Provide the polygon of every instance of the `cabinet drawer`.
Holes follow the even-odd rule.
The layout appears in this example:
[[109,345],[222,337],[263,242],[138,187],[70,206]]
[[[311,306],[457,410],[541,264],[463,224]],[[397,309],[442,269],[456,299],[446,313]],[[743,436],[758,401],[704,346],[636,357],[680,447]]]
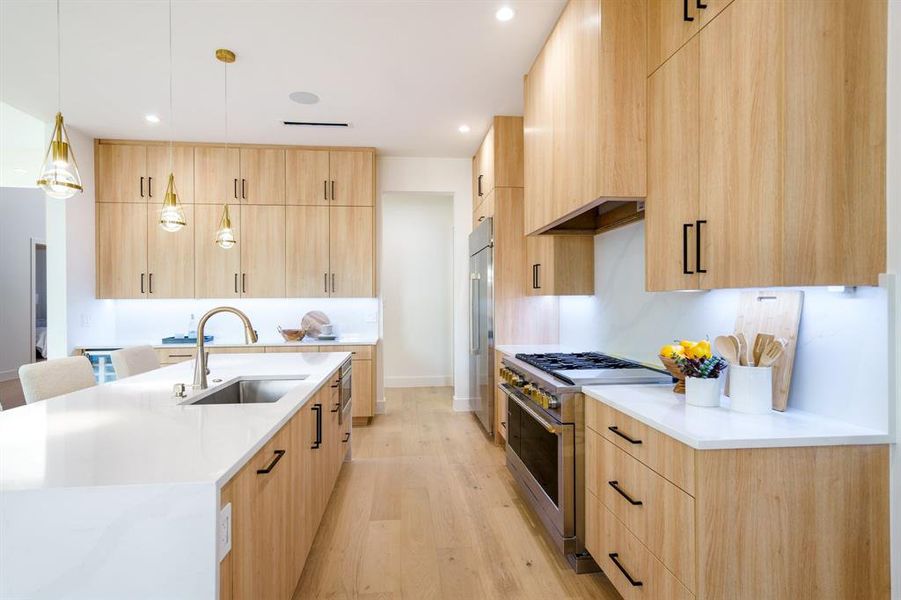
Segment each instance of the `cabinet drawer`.
[[690,494],[694,496],[695,483],[694,450],[670,437],[594,399],[586,398],[586,425],[608,440]]
[[264,347],[252,345],[242,345],[240,346],[220,346],[208,347],[206,348],[210,354],[229,354],[252,353],[264,353]]
[[174,364],[193,359],[195,354],[195,348],[158,348],[157,352],[161,366],[162,365]]
[[694,498],[589,428],[586,434],[591,440],[587,448],[596,451],[596,456],[589,462],[596,471],[586,476],[593,479],[593,492],[614,515],[684,584],[691,590],[695,590]]
[[304,352],[319,352],[319,346],[303,346],[286,345],[282,346],[265,346],[265,353],[281,353]]
[[373,350],[374,346],[363,345],[359,346],[336,345],[334,346],[320,346],[320,352],[351,352],[353,360],[369,360],[373,358]]
[[683,585],[676,578],[593,494],[588,493],[586,512],[586,546],[597,563],[625,600],[642,599],[693,600],[695,596]]

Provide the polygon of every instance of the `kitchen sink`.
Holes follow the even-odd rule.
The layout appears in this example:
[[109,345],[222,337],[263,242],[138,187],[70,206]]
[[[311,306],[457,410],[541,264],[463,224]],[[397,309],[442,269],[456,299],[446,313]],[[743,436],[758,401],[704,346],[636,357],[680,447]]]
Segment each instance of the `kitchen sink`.
[[306,376],[289,379],[253,379],[239,380],[193,401],[186,403],[192,405],[239,404],[273,403],[279,400],[299,384]]

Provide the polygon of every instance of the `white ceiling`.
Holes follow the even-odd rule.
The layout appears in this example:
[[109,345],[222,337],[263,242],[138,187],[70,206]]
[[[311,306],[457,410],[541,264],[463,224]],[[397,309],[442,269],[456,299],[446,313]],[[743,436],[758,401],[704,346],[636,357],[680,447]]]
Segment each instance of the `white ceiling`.
[[[564,0],[426,0],[245,1],[173,0],[175,139],[193,141],[224,141],[223,66],[212,56],[216,47],[235,50],[239,60],[229,67],[229,139],[234,142],[376,146],[386,156],[472,156],[493,114],[522,114],[522,78],[564,5]],[[62,108],[68,124],[98,138],[166,139],[169,135],[168,50],[168,3],[164,0],[62,0]],[[49,120],[56,110],[55,2],[44,0],[0,0],[0,99],[36,116]],[[350,129],[289,128],[280,123],[285,120],[351,121]],[[289,92],[311,91],[322,97],[318,105],[301,105],[288,100]],[[515,7],[517,17],[504,24],[493,16],[502,3]],[[146,113],[158,114],[163,122],[152,126],[143,119]],[[471,133],[463,135],[456,130],[462,122],[471,125]]]

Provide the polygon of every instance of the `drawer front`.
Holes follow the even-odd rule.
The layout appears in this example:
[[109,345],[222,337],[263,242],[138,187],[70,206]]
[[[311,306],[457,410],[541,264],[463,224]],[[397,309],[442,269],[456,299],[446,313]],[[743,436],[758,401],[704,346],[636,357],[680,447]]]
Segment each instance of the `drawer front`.
[[215,346],[206,348],[210,354],[229,354],[252,353],[263,353],[265,348],[263,346],[249,345],[244,345],[240,346]]
[[368,360],[372,359],[373,355],[374,346],[365,346],[367,345],[357,346],[338,345],[336,346],[320,346],[320,352],[351,352],[353,360]]
[[690,494],[694,496],[695,482],[695,454],[693,449],[662,433],[610,407],[602,402],[589,398],[586,402],[586,425],[617,446]]
[[694,595],[683,585],[676,578],[603,504],[597,497],[589,492],[586,510],[586,547],[605,574],[625,600],[651,599],[670,600],[694,600]]
[[161,365],[175,364],[193,359],[195,354],[195,348],[162,348],[157,350],[157,352]]
[[629,530],[641,542],[690,590],[695,591],[694,498],[592,430],[588,430],[587,434],[600,451],[593,462],[597,471],[595,477],[596,496]]
[[287,345],[283,346],[265,346],[265,353],[283,353],[306,352],[319,352],[319,346],[294,346]]

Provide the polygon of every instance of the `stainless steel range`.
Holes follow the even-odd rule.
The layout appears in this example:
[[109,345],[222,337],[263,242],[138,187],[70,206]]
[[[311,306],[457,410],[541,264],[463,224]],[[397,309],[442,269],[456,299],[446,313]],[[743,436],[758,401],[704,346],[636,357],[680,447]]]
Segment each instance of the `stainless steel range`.
[[673,381],[669,375],[635,362],[594,352],[573,354],[517,354],[515,358],[504,358],[500,373],[505,382],[498,385],[507,398],[507,465],[526,498],[532,505],[554,542],[566,556],[577,573],[598,571],[598,566],[585,549],[584,514],[584,406],[581,385],[641,383],[667,383]]

